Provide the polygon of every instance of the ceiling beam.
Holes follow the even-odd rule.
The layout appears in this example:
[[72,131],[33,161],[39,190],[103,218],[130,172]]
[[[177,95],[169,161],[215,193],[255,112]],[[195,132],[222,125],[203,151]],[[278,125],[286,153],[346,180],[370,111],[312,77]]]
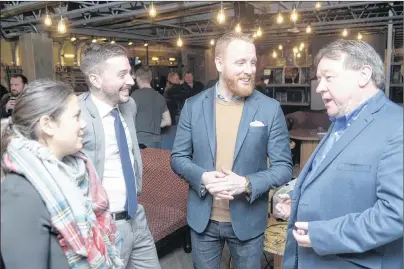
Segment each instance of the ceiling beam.
[[[118,2],[111,2],[99,5],[93,5],[88,7],[71,10],[72,11],[63,12],[55,14],[49,14],[51,18],[59,17],[60,15],[68,17],[70,16],[79,15],[83,13],[99,9],[112,7],[118,5],[124,4],[128,2],[122,2],[116,1]],[[8,28],[31,23],[36,23],[40,22],[42,18],[35,18],[33,19],[27,20],[19,22],[13,23],[6,22],[2,22],[2,27],[4,28]]]
[[39,2],[33,1],[35,2],[23,2],[16,5],[11,5],[4,8],[0,10],[0,18],[3,19],[11,17],[25,12],[43,8],[47,6],[48,5],[52,5],[52,3],[44,2]]
[[[121,19],[131,17],[142,14],[146,13],[145,12],[143,8],[129,12],[125,12],[117,15],[113,15],[101,17],[94,17],[89,20],[80,20],[74,21],[69,25],[73,27],[76,26],[86,25],[92,23],[97,23],[104,22],[110,20]],[[179,2],[181,3],[173,3],[167,4],[163,6],[160,6],[159,11],[159,13],[162,13],[174,11],[178,10],[183,7],[188,8],[201,6],[206,5],[204,2],[187,2],[183,3]]]

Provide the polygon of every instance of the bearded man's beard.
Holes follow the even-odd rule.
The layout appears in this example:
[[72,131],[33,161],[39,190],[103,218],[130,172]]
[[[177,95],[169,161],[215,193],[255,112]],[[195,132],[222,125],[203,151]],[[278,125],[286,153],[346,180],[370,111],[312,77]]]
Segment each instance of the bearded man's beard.
[[[225,70],[223,72],[224,79],[228,90],[236,96],[247,97],[251,95],[255,87],[255,77],[248,75],[245,74],[239,77],[236,76],[234,77],[229,76]],[[243,80],[247,83],[239,83],[239,80]]]

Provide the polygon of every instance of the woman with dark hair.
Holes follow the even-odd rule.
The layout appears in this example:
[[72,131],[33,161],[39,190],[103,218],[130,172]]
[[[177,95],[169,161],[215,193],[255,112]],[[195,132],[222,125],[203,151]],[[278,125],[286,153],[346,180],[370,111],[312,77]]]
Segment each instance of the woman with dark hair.
[[1,253],[6,269],[33,268],[37,269],[64,268],[119,268],[123,266],[117,246],[121,241],[109,212],[109,205],[106,193],[91,163],[81,151],[83,144],[83,130],[85,123],[80,117],[80,110],[78,99],[71,88],[64,83],[47,80],[38,80],[29,84],[18,97],[11,117],[2,121],[1,148],[2,183],[1,192]]

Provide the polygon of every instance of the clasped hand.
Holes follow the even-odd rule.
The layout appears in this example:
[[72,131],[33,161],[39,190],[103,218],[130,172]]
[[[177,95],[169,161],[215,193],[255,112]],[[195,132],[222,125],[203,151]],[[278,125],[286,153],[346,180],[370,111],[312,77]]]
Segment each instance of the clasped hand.
[[244,192],[245,190],[246,178],[238,175],[227,169],[222,169],[222,172],[216,171],[209,172],[205,172],[202,176],[202,182],[209,193],[210,193],[214,196],[216,200],[220,200],[225,199],[230,200],[234,199],[234,196]]

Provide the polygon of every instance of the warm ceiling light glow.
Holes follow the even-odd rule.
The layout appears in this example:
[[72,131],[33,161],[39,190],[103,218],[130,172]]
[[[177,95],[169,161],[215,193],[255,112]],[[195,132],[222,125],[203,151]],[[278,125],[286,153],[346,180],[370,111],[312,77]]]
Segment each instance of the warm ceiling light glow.
[[282,50],[283,48],[284,47],[280,44],[278,47],[279,50]]
[[182,39],[179,37],[177,41],[177,45],[178,47],[182,47],[183,43]]
[[363,36],[362,35],[361,33],[358,33],[358,37],[357,35],[358,40],[361,40]]
[[133,42],[129,41],[128,44],[129,46],[133,45]]
[[111,40],[110,42],[111,44],[115,44],[115,40]]
[[160,59],[157,57],[152,57],[153,62],[154,61],[158,61]]
[[309,23],[306,28],[306,33],[308,33],[308,34],[312,32],[311,26]]
[[225,19],[225,14],[223,9],[219,9],[221,10],[219,11],[217,16],[217,20],[219,24],[223,24],[224,23],[226,18]]
[[215,40],[213,39],[210,40],[210,45],[214,46],[213,45],[215,44]]
[[44,24],[49,27],[50,26],[52,25],[52,20],[49,14],[46,14],[44,20]]
[[61,17],[61,18],[59,22],[58,23],[57,29],[59,33],[64,34],[62,33],[66,33],[66,26],[62,16]]
[[277,23],[280,24],[283,22],[283,17],[281,13],[279,12],[277,16]]
[[72,36],[74,37],[71,37],[71,42],[73,42],[77,40],[76,37]]
[[235,32],[240,33],[241,32],[241,28],[240,23],[238,23],[235,28]]
[[73,58],[76,56],[73,54],[66,54],[62,55],[64,58]]
[[290,18],[292,22],[296,22],[298,18],[298,13],[297,13],[295,5],[294,4],[293,8]]
[[321,3],[319,2],[318,1],[315,5],[315,6],[316,9],[320,9],[321,7]]
[[149,9],[149,13],[150,17],[154,18],[155,16],[156,18],[157,12],[154,6],[153,2],[151,2]]
[[303,49],[305,46],[304,42],[301,42],[300,47],[301,48]]
[[258,27],[257,33],[257,37],[261,37],[262,36],[262,32],[260,27]]
[[297,52],[297,57],[300,58],[301,56],[300,51],[298,54]]
[[345,27],[342,33],[342,34],[345,38],[348,34],[348,32],[346,28]]
[[298,49],[299,48],[295,47],[294,46],[293,51],[295,54],[298,53]]
[[255,32],[253,35],[254,40],[256,37],[257,39],[257,34]]
[[168,60],[173,62],[177,59],[175,58],[169,58],[170,59]]
[[272,54],[273,59],[274,58],[277,58],[277,54],[275,50],[274,50]]
[[144,41],[144,46],[147,47],[148,46],[148,42],[146,41]]
[[96,43],[97,41],[96,37],[95,39],[94,37],[92,40],[92,43]]

